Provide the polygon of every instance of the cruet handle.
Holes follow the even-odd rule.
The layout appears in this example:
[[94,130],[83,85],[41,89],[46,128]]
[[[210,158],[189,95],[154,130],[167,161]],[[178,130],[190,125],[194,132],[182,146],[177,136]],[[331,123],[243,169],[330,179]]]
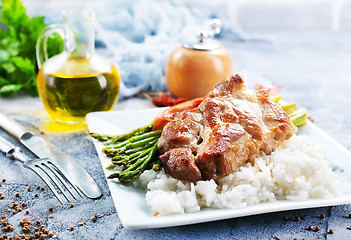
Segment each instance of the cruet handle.
[[64,28],[62,24],[50,24],[43,29],[39,35],[36,44],[36,56],[38,68],[40,69],[43,64],[48,58],[47,45],[47,41],[50,36],[55,33],[59,34],[63,40],[64,38]]

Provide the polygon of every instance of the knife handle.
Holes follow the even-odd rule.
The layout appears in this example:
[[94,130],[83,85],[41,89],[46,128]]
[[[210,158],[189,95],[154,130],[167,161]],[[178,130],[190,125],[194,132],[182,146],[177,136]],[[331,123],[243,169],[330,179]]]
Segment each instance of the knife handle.
[[18,123],[9,117],[4,113],[1,110],[0,112],[0,127],[4,129],[4,130],[12,135],[18,139],[20,139],[26,135],[31,135],[33,134],[29,132],[23,127]]
[[9,142],[1,136],[0,137],[0,151],[5,153],[6,155],[6,157],[8,157],[12,159],[18,160],[24,163],[27,161],[27,156],[23,154],[22,150],[18,147]]

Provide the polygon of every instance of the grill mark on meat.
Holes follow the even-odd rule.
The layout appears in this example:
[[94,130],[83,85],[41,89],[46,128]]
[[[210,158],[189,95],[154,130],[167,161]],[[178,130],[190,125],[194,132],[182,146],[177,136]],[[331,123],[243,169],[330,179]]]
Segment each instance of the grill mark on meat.
[[173,121],[167,123],[159,140],[158,147],[161,153],[160,161],[166,172],[177,179],[194,181],[220,178],[231,173],[246,161],[251,161],[264,153],[269,154],[273,151],[285,140],[290,138],[297,130],[281,107],[270,100],[268,92],[264,90],[256,92],[247,90],[242,79],[238,74],[225,81],[219,82],[197,108],[180,113]]

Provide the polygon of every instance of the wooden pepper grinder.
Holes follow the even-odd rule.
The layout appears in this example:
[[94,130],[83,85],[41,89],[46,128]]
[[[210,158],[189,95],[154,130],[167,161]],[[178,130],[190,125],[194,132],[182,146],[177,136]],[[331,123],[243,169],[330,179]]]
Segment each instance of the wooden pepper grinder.
[[197,34],[198,41],[184,44],[175,48],[169,57],[166,67],[166,80],[168,91],[175,97],[185,97],[191,99],[207,95],[216,83],[225,79],[233,73],[233,66],[231,58],[227,50],[217,42],[213,40],[214,35],[219,33],[221,28],[221,23],[219,19],[213,19],[209,22],[210,30],[204,30]]

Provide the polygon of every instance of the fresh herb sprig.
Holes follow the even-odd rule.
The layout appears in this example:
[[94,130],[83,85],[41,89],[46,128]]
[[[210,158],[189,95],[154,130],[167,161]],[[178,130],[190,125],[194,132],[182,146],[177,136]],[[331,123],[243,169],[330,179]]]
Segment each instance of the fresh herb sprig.
[[[26,9],[20,0],[1,0],[0,11],[0,92],[0,96],[10,96],[22,89],[32,96],[37,96],[36,78],[38,70],[37,65],[35,51],[36,41],[39,34],[46,25],[43,16],[33,17],[29,17],[26,13]],[[52,56],[62,51],[63,47],[62,39],[57,35],[56,35],[48,39],[49,56]]]

